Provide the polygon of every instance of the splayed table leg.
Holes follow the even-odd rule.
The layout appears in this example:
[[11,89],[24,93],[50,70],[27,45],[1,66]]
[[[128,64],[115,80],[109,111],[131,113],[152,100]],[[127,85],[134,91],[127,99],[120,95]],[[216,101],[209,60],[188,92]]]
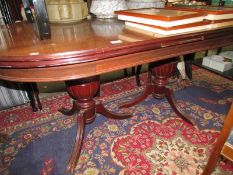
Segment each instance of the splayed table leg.
[[99,113],[103,115],[108,118],[117,119],[124,119],[128,118],[132,116],[131,114],[125,113],[118,114],[110,111],[106,109],[102,103],[98,101],[96,102],[94,99],[100,87],[100,85],[99,76],[96,76],[92,77],[83,79],[66,81],[67,90],[69,94],[74,100],[72,108],[70,110],[68,109],[63,108],[59,110],[61,112],[66,115],[72,115],[77,112],[77,134],[75,142],[67,167],[67,171],[73,173],[78,162],[78,161],[81,151],[85,129],[85,125],[94,122],[94,121],[96,117],[96,113]]
[[147,86],[142,95],[139,96],[132,100],[131,102],[127,103],[121,105],[120,108],[129,107],[130,107],[139,103],[145,99],[151,94],[152,94],[154,98],[159,99],[163,99],[165,96],[175,113],[187,122],[191,124],[193,124],[192,123],[187,115],[182,112],[176,103],[176,102],[174,98],[172,90],[166,87],[171,76],[172,77],[173,76],[176,70],[177,62],[171,61],[171,62],[163,64],[157,62],[155,63],[151,63],[150,66],[150,73],[153,78],[150,77],[150,81],[149,81]]

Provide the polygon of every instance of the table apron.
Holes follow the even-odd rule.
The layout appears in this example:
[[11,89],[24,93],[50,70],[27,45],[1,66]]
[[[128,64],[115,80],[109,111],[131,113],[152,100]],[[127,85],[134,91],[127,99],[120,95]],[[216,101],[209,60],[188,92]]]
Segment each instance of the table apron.
[[162,60],[186,54],[225,46],[233,44],[233,36],[226,37],[206,40],[187,43],[168,46],[153,50],[131,54],[115,57],[105,59],[91,62],[61,66],[41,68],[22,68],[17,69],[11,68],[0,68],[0,79],[12,81],[23,82],[43,82],[60,81],[76,79],[83,78],[110,72],[139,65]]

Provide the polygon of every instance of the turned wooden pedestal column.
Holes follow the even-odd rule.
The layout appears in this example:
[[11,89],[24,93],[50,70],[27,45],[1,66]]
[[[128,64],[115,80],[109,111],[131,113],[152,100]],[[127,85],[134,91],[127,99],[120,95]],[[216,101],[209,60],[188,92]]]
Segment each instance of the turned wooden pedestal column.
[[124,104],[122,104],[119,108],[130,107],[137,104],[145,99],[151,94],[152,94],[154,98],[159,99],[163,99],[165,96],[175,113],[187,122],[191,124],[193,124],[191,122],[186,115],[179,108],[175,101],[172,90],[166,87],[170,78],[174,75],[176,71],[177,61],[171,61],[168,63],[164,63],[158,62],[154,63],[150,63],[149,68],[148,84],[147,84],[146,88],[143,93],[143,94],[137,97],[132,101],[128,103]]
[[102,103],[94,100],[94,98],[99,90],[100,86],[99,76],[93,76],[95,77],[85,78],[83,79],[66,81],[67,90],[69,94],[74,100],[72,109],[68,110],[69,109],[62,109],[59,111],[66,115],[73,115],[76,111],[77,113],[77,134],[76,139],[70,159],[67,166],[67,171],[73,173],[76,166],[77,165],[81,150],[82,146],[84,133],[85,129],[85,125],[90,123],[94,121],[96,117],[96,113],[100,113],[106,117],[114,119],[124,119],[128,118],[132,116],[131,114],[117,114],[109,111],[104,107]]

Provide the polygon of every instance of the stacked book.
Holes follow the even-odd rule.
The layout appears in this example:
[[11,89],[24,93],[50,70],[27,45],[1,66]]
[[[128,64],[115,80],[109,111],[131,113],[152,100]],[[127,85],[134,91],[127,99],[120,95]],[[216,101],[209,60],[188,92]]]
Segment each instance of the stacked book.
[[178,10],[182,10],[186,11],[188,10],[190,11],[201,12],[205,14],[204,19],[205,20],[210,21],[210,25],[208,25],[208,28],[212,28],[229,26],[233,25],[233,8],[220,7],[214,6],[191,6],[175,7],[176,6],[168,8],[171,9]]
[[224,23],[224,25],[232,25],[233,11],[232,9],[222,10],[223,11],[218,10],[218,12],[213,13],[214,10],[209,13],[205,12],[208,10],[188,8],[167,7],[169,8],[157,9],[159,8],[141,9],[135,9],[119,11],[114,12],[118,15],[118,19],[125,21],[126,28],[134,31],[152,35],[154,36],[163,35],[167,36],[168,35],[174,35],[201,30],[213,27],[216,27],[220,23]]

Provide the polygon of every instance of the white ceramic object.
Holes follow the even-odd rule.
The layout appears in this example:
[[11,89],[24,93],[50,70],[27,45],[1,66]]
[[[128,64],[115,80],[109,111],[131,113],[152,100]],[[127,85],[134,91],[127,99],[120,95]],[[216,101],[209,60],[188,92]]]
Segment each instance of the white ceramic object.
[[126,1],[127,3],[128,9],[132,9],[147,8],[164,8],[165,6],[165,1],[159,0],[130,0]]
[[213,56],[208,56],[203,58],[202,66],[203,65],[219,71],[222,72],[232,69],[232,62],[226,62],[224,61],[224,57],[219,55],[211,55]]
[[127,6],[125,0],[92,0],[92,3],[90,8],[90,12],[94,14],[98,18],[113,18],[117,16],[117,15],[114,14],[114,11],[122,10],[126,10],[127,8]]

